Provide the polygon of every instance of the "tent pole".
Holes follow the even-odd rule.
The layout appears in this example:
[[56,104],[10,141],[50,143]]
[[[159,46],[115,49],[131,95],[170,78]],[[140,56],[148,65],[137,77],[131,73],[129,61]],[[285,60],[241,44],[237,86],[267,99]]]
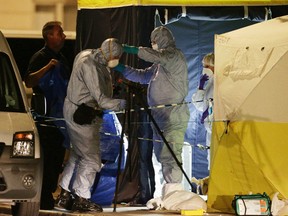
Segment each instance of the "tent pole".
[[[138,101],[136,98],[136,102],[137,102],[142,106],[143,106],[145,111],[148,115],[156,129],[165,144],[170,152],[172,156],[176,162],[178,166],[181,170],[187,181],[191,187],[191,191],[193,190],[193,186],[192,183],[184,170],[181,163],[179,161],[169,144],[158,125],[154,118],[149,110],[148,106],[144,103],[143,96],[144,88],[141,84],[137,83],[136,83],[132,85],[129,85],[130,88],[135,91],[135,95],[138,97]],[[123,84],[127,84],[129,83],[125,83]],[[130,83],[132,83],[131,81]]]
[[114,205],[113,212],[116,212],[117,198],[118,191],[118,187],[120,175],[121,166],[122,158],[122,151],[124,143],[125,123],[126,125],[126,117],[128,110],[126,107],[125,112],[123,117],[123,121],[122,126],[123,124],[121,135],[119,148],[119,155],[117,171],[116,185],[114,197]]

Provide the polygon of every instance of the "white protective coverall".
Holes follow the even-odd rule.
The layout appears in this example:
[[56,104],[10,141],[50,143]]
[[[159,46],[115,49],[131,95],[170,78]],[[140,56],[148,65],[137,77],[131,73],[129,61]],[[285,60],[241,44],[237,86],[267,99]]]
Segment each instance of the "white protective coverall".
[[[177,103],[184,103],[184,104],[176,106],[168,106],[161,108],[152,109],[151,113],[172,149],[179,162],[182,163],[182,157],[181,157],[184,138],[188,123],[190,113],[188,107],[185,103],[185,98],[188,92],[188,73],[186,60],[184,55],[180,50],[176,48],[174,38],[170,30],[165,27],[158,27],[151,32],[151,41],[154,41],[158,46],[158,50],[146,47],[139,47],[138,57],[148,62],[154,63],[151,67],[144,69],[136,69],[126,66],[122,73],[127,79],[144,84],[149,84],[147,92],[147,97],[149,106],[167,105]],[[156,141],[162,140],[153,124],[152,123],[154,146],[154,151],[158,161],[161,163],[163,176],[166,183],[181,183],[183,177],[182,172],[165,143]]]
[[73,121],[73,115],[78,105],[84,103],[92,107],[98,106],[100,109],[118,111],[125,108],[125,100],[119,99],[112,99],[112,95],[113,91],[110,70],[107,66],[108,61],[117,57],[119,59],[122,54],[123,50],[122,46],[117,39],[108,39],[104,41],[99,49],[85,50],[79,53],[75,58],[71,77],[68,85],[67,94],[64,105],[64,117],[67,124],[67,128],[70,138],[72,147],[68,163],[66,164],[60,184],[63,189],[70,191],[70,185],[72,185],[72,192],[79,196],[87,199],[91,197],[90,189],[94,182],[96,174],[101,168],[100,141],[100,136],[99,131],[102,123],[102,119],[97,117],[92,124],[79,125]]
[[[201,117],[201,122],[203,123],[206,130],[206,147],[210,147],[212,131],[213,115],[213,100],[214,82],[214,78],[213,73],[210,69],[204,68],[203,69],[202,76],[206,75],[208,78],[203,87],[205,88],[201,89],[198,89],[192,96],[192,101],[195,106],[195,108],[199,111],[203,113]],[[210,151],[208,148],[207,150],[208,170],[210,170]]]

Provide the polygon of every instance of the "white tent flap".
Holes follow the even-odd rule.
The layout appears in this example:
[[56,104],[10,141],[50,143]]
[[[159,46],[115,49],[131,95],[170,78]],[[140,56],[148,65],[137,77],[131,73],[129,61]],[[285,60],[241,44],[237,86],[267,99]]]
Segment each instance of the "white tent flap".
[[208,194],[208,208],[216,209],[222,211],[233,212],[231,203],[235,195],[239,194],[260,193],[266,192],[271,197],[277,192],[286,199],[288,198],[288,187],[287,183],[288,175],[286,171],[288,162],[286,153],[288,149],[287,141],[288,137],[288,83],[288,16],[284,16],[220,35],[215,36],[215,67],[214,112],[215,121],[213,127],[211,149],[211,167]]
[[[287,79],[287,72],[283,69],[288,60],[288,16],[286,16],[250,26],[220,35],[216,35],[215,40],[215,90],[214,94],[215,106],[214,110],[215,120],[231,120],[229,121],[242,120],[268,121],[277,122],[288,122],[288,116],[282,108],[287,106],[287,100],[284,93],[288,88],[285,84],[279,85]],[[274,31],[267,31],[270,27]],[[268,34],[264,34],[264,29]]]

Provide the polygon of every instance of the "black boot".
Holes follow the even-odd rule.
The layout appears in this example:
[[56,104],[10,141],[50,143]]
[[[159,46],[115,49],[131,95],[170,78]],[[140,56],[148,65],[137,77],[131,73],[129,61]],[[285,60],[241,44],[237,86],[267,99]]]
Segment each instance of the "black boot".
[[75,199],[72,206],[72,211],[83,212],[102,212],[103,210],[101,206],[95,203],[94,203],[88,199],[83,198],[76,195],[74,195],[75,197]]
[[72,194],[71,193],[71,192],[64,190],[66,189],[61,188],[61,191],[55,202],[54,208],[60,210],[70,210],[72,209],[73,199],[74,199]]

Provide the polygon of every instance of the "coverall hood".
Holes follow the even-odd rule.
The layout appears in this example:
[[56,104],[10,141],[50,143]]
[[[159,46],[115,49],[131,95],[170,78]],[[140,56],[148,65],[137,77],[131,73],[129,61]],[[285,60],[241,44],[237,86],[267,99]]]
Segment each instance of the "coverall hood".
[[102,54],[104,57],[106,65],[111,60],[116,59],[120,59],[121,56],[123,52],[123,48],[121,44],[118,40],[119,39],[113,38],[107,38],[102,44],[100,49],[101,49]]
[[165,49],[168,47],[175,47],[175,41],[174,37],[172,33],[168,28],[161,26],[156,28],[152,31],[150,39],[151,39],[151,42],[153,42],[157,44],[159,49]]

